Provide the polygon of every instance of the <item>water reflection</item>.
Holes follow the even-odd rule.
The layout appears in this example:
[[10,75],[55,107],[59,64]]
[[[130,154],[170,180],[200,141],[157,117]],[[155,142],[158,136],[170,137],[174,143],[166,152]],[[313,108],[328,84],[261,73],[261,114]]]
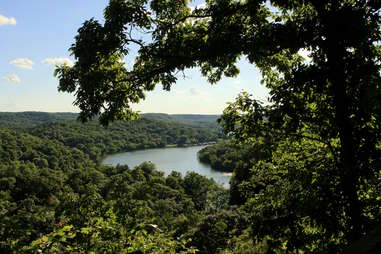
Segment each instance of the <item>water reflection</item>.
[[106,156],[102,163],[106,165],[111,165],[115,166],[119,164],[122,165],[128,165],[131,169],[145,161],[149,161],[155,164],[158,170],[163,171],[166,176],[173,171],[179,171],[183,176],[189,171],[193,171],[205,176],[213,178],[217,182],[228,188],[231,175],[230,173],[219,172],[211,169],[209,165],[200,162],[197,157],[197,152],[206,146],[193,146],[191,147],[187,147],[181,148],[177,147],[171,148],[162,148],[141,150],[114,154]]

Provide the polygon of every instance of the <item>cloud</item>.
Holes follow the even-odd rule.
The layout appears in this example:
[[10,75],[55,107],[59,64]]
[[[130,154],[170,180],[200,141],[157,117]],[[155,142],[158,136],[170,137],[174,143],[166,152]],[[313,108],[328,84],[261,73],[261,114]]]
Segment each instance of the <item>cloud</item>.
[[237,77],[234,81],[235,86],[236,85],[240,85],[241,84],[241,80],[238,78]]
[[33,61],[27,58],[18,58],[13,60],[9,63],[20,68],[27,69],[32,69],[34,63],[33,62]]
[[73,66],[73,62],[72,60],[68,58],[63,58],[64,57],[60,58],[47,58],[42,61],[42,63],[49,65],[59,66],[64,65],[71,66],[69,67]]
[[0,26],[5,25],[16,25],[16,23],[17,23],[15,18],[11,17],[12,18],[5,17],[7,16],[0,15]]
[[21,81],[21,79],[15,74],[8,74],[4,76],[1,78],[9,82],[16,83],[20,83]]

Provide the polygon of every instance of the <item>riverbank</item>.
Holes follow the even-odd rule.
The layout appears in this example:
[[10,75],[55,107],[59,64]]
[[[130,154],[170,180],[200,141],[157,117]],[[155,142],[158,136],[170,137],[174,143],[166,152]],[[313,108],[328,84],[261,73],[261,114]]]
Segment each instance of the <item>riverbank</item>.
[[[217,143],[217,142],[214,141],[212,142],[197,143],[189,144],[180,145],[176,144],[169,144],[165,146],[165,148],[182,147],[189,147],[200,146],[204,146],[213,145]],[[142,150],[144,150],[143,148]]]

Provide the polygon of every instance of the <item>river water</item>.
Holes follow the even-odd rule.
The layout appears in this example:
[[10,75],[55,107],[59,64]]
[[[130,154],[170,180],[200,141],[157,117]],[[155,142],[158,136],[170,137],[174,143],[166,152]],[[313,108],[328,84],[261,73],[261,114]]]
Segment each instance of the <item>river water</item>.
[[189,171],[193,171],[205,176],[212,178],[218,183],[222,184],[224,187],[228,188],[231,175],[232,174],[215,171],[209,165],[202,163],[198,160],[197,152],[206,146],[194,146],[190,147],[185,147],[161,148],[141,150],[114,154],[106,156],[102,163],[106,165],[111,165],[115,166],[119,164],[122,165],[127,165],[132,168],[146,161],[154,163],[157,169],[164,172],[166,176],[172,171],[180,172],[184,176]]

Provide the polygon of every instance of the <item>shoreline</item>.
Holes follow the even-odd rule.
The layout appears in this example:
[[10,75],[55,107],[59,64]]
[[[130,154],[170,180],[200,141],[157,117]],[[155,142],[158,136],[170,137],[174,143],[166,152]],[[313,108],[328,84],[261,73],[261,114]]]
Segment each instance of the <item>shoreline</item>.
[[[162,149],[181,148],[187,148],[200,146],[204,146],[206,147],[210,145],[216,144],[216,142],[203,142],[205,143],[189,144],[185,146],[179,146],[176,144],[168,144],[164,147],[155,147],[151,148],[139,149],[124,151],[114,152],[116,153],[105,154],[99,162],[100,163],[98,164],[111,166],[111,165],[103,163],[105,159],[109,156],[126,153],[143,151],[150,150]],[[210,164],[203,162],[199,160],[198,156],[197,155],[197,160],[202,164],[204,164],[208,166],[212,171],[217,172],[225,176],[231,177],[233,174],[233,172],[225,171],[212,168]]]
[[216,141],[210,141],[212,142],[196,143],[192,144],[188,144],[184,146],[179,146],[176,144],[168,144],[163,147],[152,147],[140,149],[128,150],[123,150],[113,153],[105,154],[101,156],[101,158],[98,163],[102,164],[102,161],[108,156],[122,153],[133,152],[142,151],[152,149],[156,149],[175,148],[185,148],[199,146],[206,146],[213,145],[217,143]]

